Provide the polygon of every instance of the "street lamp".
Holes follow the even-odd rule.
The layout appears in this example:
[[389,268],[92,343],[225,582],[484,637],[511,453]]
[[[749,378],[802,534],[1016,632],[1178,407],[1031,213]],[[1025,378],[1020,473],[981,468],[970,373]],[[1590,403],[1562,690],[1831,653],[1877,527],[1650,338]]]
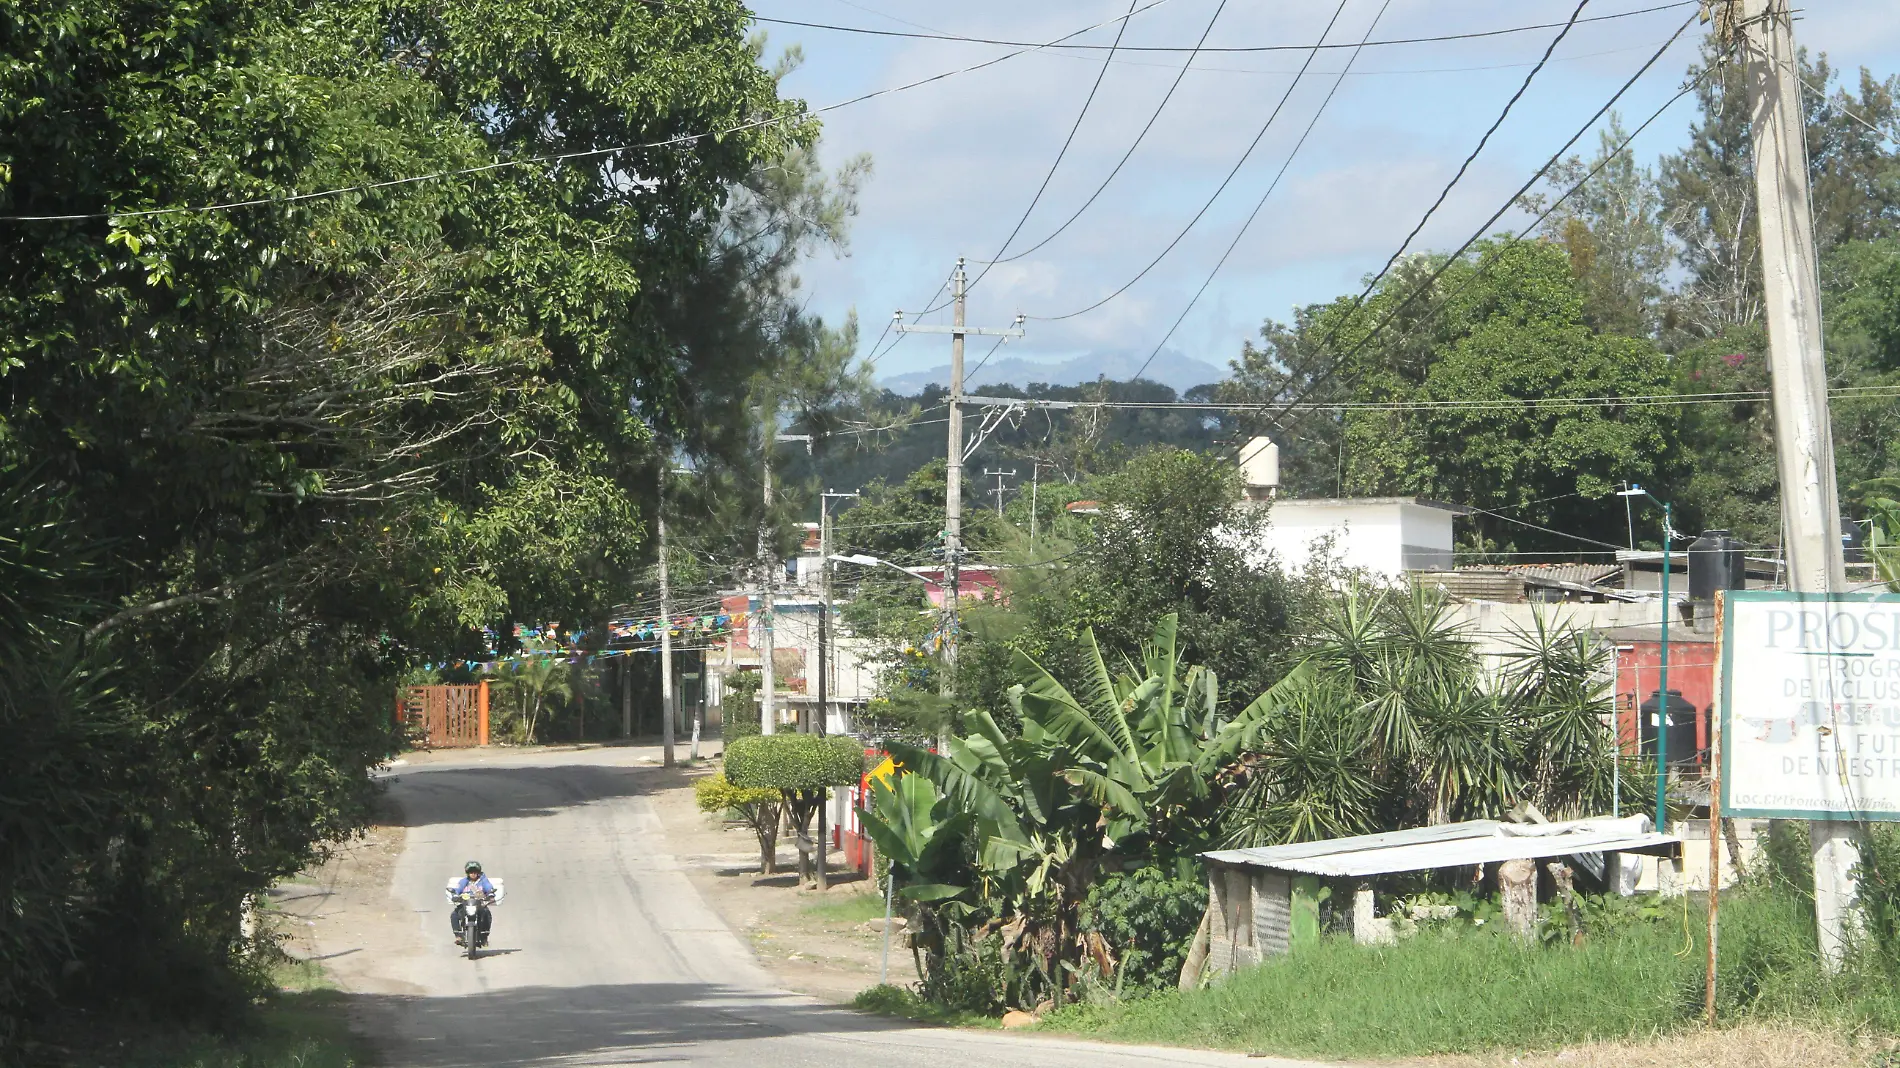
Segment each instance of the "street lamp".
[[[1627,489],[1618,491],[1618,495],[1627,498],[1643,496],[1660,505],[1663,511],[1661,591],[1662,595],[1661,652],[1659,672],[1659,696],[1656,728],[1657,738],[1656,750],[1657,772],[1655,811],[1655,830],[1666,833],[1665,810],[1667,782],[1667,731],[1670,702],[1668,679],[1670,649],[1669,642],[1669,628],[1672,609],[1669,596],[1671,564],[1670,544],[1673,532],[1672,505],[1658,498],[1639,485],[1632,485]],[[1638,714],[1638,738],[1640,750],[1640,691],[1639,687]]]
[[857,554],[851,555],[833,554],[828,558],[834,562],[851,564],[868,567],[886,566],[898,571],[908,577],[928,585],[937,585],[933,581],[917,574],[893,562],[866,554]]

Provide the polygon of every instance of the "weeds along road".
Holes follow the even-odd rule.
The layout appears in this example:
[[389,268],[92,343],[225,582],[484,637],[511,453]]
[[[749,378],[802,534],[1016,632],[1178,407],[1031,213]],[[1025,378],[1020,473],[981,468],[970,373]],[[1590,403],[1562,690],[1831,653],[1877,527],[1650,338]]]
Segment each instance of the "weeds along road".
[[[491,752],[396,769],[387,777],[403,833],[384,835],[385,847],[358,851],[318,872],[317,885],[288,891],[283,904],[309,948],[350,996],[352,1021],[386,1067],[625,1065],[665,1061],[747,1068],[901,1064],[909,1068],[1085,1068],[1127,1068],[1159,1064],[1264,1068],[1285,1062],[1227,1054],[1107,1046],[1026,1036],[913,1028],[776,990],[770,978],[691,885],[648,798],[681,779],[656,767],[654,749],[619,748],[563,752]],[[496,909],[491,946],[477,962],[460,958],[449,934],[443,884],[471,857],[506,882],[507,900]]]

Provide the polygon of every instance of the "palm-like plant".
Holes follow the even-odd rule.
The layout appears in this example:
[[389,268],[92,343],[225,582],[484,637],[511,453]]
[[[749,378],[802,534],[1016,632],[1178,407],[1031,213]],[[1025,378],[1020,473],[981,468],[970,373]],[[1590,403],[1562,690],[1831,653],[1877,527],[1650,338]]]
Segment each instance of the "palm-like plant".
[[574,691],[571,669],[552,644],[537,642],[524,647],[524,653],[520,658],[507,662],[500,670],[497,681],[504,700],[510,704],[523,742],[534,743],[541,716],[553,698],[573,699]]
[[1614,739],[1604,720],[1613,713],[1612,680],[1608,667],[1613,650],[1594,635],[1537,613],[1528,628],[1513,631],[1501,676],[1501,690],[1522,730],[1532,787],[1539,805],[1553,812],[1580,813],[1607,805],[1614,786],[1609,770],[1616,756]]
[[1239,752],[1225,774],[1240,788],[1222,815],[1222,839],[1229,847],[1246,847],[1306,841],[1367,832],[1376,827],[1382,792],[1351,696],[1303,666],[1247,708],[1223,737],[1223,744]]

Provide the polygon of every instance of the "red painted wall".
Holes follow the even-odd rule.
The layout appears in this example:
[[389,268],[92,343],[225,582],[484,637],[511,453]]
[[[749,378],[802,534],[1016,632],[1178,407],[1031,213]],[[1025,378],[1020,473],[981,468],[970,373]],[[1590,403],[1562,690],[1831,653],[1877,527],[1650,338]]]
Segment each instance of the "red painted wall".
[[[1637,752],[1638,726],[1637,708],[1659,688],[1662,643],[1658,642],[1637,642],[1617,646],[1616,697],[1618,736],[1625,752]],[[1712,709],[1716,647],[1710,643],[1690,643],[1671,641],[1670,646],[1669,686],[1696,707],[1696,733],[1698,750],[1706,750],[1710,744],[1709,715]]]

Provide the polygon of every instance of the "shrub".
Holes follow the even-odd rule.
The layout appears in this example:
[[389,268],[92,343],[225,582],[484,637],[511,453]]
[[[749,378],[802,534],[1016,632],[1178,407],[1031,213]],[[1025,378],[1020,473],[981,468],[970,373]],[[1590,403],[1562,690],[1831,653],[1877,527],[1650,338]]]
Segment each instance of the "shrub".
[[782,795],[777,789],[751,789],[736,787],[722,774],[700,778],[694,785],[696,803],[701,811],[712,813],[736,812],[756,834],[760,849],[760,870],[763,875],[775,874],[776,867],[776,845]]
[[724,676],[724,693],[721,700],[722,737],[727,746],[742,737],[759,736],[761,728],[759,706],[755,698],[762,687],[763,677],[758,671],[740,671]]
[[1170,989],[1177,984],[1185,954],[1196,933],[1207,899],[1206,884],[1192,875],[1152,866],[1104,878],[1091,889],[1080,913],[1084,929],[1100,933],[1118,959],[1115,988],[1116,995],[1127,996]]
[[864,775],[863,747],[855,739],[843,736],[825,737],[807,734],[780,734],[741,738],[731,742],[725,753],[726,777],[736,786],[749,789],[774,789],[784,791],[808,791],[854,784]]

